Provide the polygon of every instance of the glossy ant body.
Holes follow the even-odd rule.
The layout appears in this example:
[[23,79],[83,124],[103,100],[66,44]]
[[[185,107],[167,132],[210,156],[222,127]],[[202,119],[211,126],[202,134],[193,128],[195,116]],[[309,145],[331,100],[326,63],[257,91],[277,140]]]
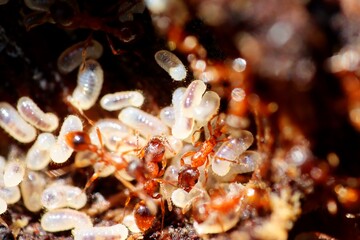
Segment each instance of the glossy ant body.
[[[183,168],[180,170],[178,180],[178,185],[186,191],[190,191],[192,187],[196,184],[200,175],[198,168],[205,164],[205,178],[207,179],[209,160],[210,156],[215,154],[214,147],[220,142],[225,141],[219,139],[225,131],[226,126],[219,122],[221,121],[219,115],[217,119],[215,128],[213,129],[212,124],[211,126],[212,120],[218,115],[216,115],[208,122],[207,126],[209,133],[209,137],[203,142],[196,142],[195,147],[201,145],[199,151],[190,151],[184,154],[181,158],[180,163]],[[191,156],[191,162],[189,165],[185,163],[184,159]],[[233,161],[225,159],[220,158],[219,160],[228,161],[233,162]],[[227,138],[224,139],[227,140]]]

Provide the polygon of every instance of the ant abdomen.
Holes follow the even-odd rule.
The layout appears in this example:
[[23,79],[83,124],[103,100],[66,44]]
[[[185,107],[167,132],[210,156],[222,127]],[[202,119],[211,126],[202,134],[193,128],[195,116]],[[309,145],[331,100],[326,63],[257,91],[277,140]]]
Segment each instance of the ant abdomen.
[[139,229],[144,232],[150,228],[151,228],[156,218],[156,215],[152,214],[150,210],[142,200],[141,202],[137,203],[135,207],[134,212],[135,221]]
[[185,165],[180,171],[178,177],[178,186],[188,192],[189,192],[198,181],[200,174],[198,169],[194,167],[188,166],[190,165]]

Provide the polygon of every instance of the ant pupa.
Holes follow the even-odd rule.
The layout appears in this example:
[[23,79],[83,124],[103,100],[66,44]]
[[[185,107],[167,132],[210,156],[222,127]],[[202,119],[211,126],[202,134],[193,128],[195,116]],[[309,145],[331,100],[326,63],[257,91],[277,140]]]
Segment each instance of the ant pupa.
[[172,79],[176,81],[181,81],[185,79],[186,77],[187,71],[185,67],[181,61],[177,56],[170,52],[166,50],[161,50],[155,53],[155,59],[159,66],[163,68],[166,72],[168,72]]
[[0,126],[9,134],[15,139],[20,142],[23,143],[28,143],[33,141],[36,137],[36,132],[35,128],[26,122],[19,114],[9,103],[5,102],[0,102]]
[[79,228],[72,230],[72,233],[75,240],[90,239],[108,239],[125,240],[127,239],[129,232],[127,228],[127,227],[122,224],[115,224],[117,225],[109,226],[98,227],[84,228]]
[[148,137],[157,135],[161,136],[162,135],[168,135],[169,133],[168,127],[158,118],[144,111],[137,108],[131,107],[127,107],[121,111],[118,117],[120,121],[121,121],[130,127],[137,130],[139,133],[145,137]]
[[95,40],[86,41],[88,40],[81,42],[80,42],[73,45],[63,51],[59,57],[57,61],[57,65],[60,72],[65,74],[68,73],[72,72],[75,68],[79,67],[83,60],[85,53],[86,55],[86,59],[96,59],[100,58],[103,52],[103,48],[101,44],[97,41]]
[[43,206],[40,199],[43,191],[47,183],[45,177],[42,173],[33,171],[27,171],[25,174],[24,178],[20,185],[22,199],[25,206],[28,210],[32,212],[36,212],[40,211],[43,207]]
[[110,94],[107,94],[102,97],[100,101],[100,104],[102,108],[108,111],[116,111],[126,107],[132,106],[135,107],[140,107],[143,103],[145,98],[144,97],[139,91],[121,91],[123,92],[118,92]]
[[71,96],[68,96],[68,101],[77,108],[81,110],[87,110],[91,108],[96,102],[100,94],[102,88],[103,82],[103,71],[100,64],[96,61],[92,59],[88,59],[80,66],[77,81],[77,85],[73,92]]
[[53,131],[57,128],[59,124],[59,120],[57,116],[55,114],[51,113],[44,113],[36,104],[31,98],[27,97],[21,97],[18,101],[17,105],[17,109],[22,118],[32,125],[33,126],[40,130],[48,132],[52,132]]
[[66,143],[65,139],[65,135],[70,132],[75,131],[80,131],[84,128],[82,122],[79,117],[78,117],[74,115],[69,115],[64,121],[60,130],[60,132],[56,142],[50,149],[50,156],[52,160],[56,163],[64,163],[71,155],[73,151],[73,149],[69,147]]
[[[246,149],[250,147],[254,139],[252,133],[243,129],[241,136],[237,138],[230,139],[224,142],[219,148],[214,155],[211,166],[214,173],[220,176],[225,176],[230,170],[232,164]],[[228,161],[224,161],[225,158]]]
[[8,204],[13,204],[19,201],[21,197],[21,195],[20,190],[18,186],[14,186],[10,187],[5,186],[3,179],[1,179],[0,182],[0,198],[1,198]]
[[74,229],[89,228],[93,227],[92,221],[88,215],[82,212],[76,210],[64,208],[65,209],[55,209],[47,212],[42,216],[41,221],[41,226],[45,231],[50,232],[57,232],[69,230]]

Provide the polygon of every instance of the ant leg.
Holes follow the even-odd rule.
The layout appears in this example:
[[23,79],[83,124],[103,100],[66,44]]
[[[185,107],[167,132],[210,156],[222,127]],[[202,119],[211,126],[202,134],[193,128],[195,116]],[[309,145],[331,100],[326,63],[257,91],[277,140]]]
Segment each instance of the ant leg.
[[126,209],[130,202],[131,201],[132,193],[130,192],[125,202],[125,203],[122,216],[122,222],[124,220],[126,212]]
[[195,144],[195,135],[196,133],[200,133],[204,131],[202,127],[201,129],[199,129],[193,132],[192,137],[192,145],[195,147],[199,146],[201,143],[202,142],[196,142]]
[[183,166],[185,165],[185,161],[183,160],[187,157],[192,156],[197,152],[193,151],[191,151],[186,153],[181,157],[180,161],[180,165]]
[[115,49],[113,43],[108,34],[106,34],[107,39],[112,52],[114,55],[119,55],[125,53],[125,51],[120,49]]
[[233,163],[238,164],[238,161],[234,160],[232,160],[220,157],[216,157],[216,159],[218,159],[222,161],[225,161]]
[[164,226],[165,210],[165,204],[163,199],[161,196],[160,200],[161,212],[162,217],[161,222],[161,233],[163,230]]
[[83,190],[83,192],[87,192],[85,191],[93,184],[95,180],[99,178],[100,173],[98,172],[96,172],[96,174],[95,172],[87,182]]
[[208,179],[208,170],[210,162],[209,160],[209,156],[207,156],[205,164],[205,171],[204,169],[205,177],[205,181],[204,185],[205,184],[204,188],[206,188],[206,186]]

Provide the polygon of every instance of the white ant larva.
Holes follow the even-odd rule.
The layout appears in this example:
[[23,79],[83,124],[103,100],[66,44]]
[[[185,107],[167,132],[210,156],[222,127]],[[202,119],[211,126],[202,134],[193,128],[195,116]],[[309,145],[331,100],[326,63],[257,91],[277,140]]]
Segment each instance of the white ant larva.
[[206,90],[206,85],[203,81],[199,80],[193,80],[186,89],[181,102],[181,110],[184,116],[187,117],[192,117],[194,108],[200,104],[202,97],[202,96]]
[[230,139],[222,144],[219,148],[214,155],[211,166],[214,173],[220,176],[225,176],[230,170],[232,163],[231,161],[235,161],[244,151],[250,147],[254,139],[252,133],[243,129],[241,136],[237,138]]
[[42,173],[40,173],[33,171],[27,171],[23,180],[20,185],[21,193],[23,201],[24,204],[27,209],[32,212],[37,212],[41,210],[43,206],[42,207],[41,199],[41,195],[47,183],[45,177]]
[[173,107],[171,106],[167,106],[169,107],[162,108],[159,114],[160,119],[168,126],[171,127],[174,125],[175,121],[175,111]]
[[24,143],[28,143],[33,141],[36,137],[36,131],[34,127],[28,124],[10,104],[6,102],[0,102],[0,126],[15,139],[20,142]]
[[80,66],[78,76],[77,86],[71,96],[68,97],[68,101],[81,110],[87,110],[93,106],[97,100],[100,94],[102,88],[103,82],[103,71],[99,63],[94,60],[90,59],[87,60]]
[[193,109],[193,115],[195,120],[204,124],[208,122],[218,111],[220,106],[220,98],[218,94],[212,91],[206,91],[201,100],[200,104]]
[[50,133],[43,133],[39,134],[37,139],[33,145],[28,151],[25,160],[27,168],[33,170],[40,170],[45,168],[51,160],[50,157],[50,150],[52,146],[56,143],[56,140],[54,135]]
[[193,131],[193,130],[195,126],[195,122],[193,118],[185,117],[181,108],[181,103],[185,93],[186,89],[184,88],[178,88],[174,91],[172,99],[173,109],[174,107],[175,120],[171,130],[172,130],[172,135],[177,138],[180,139],[185,139],[189,137]]
[[62,208],[67,207],[78,209],[82,208],[86,204],[87,200],[86,194],[80,188],[73,186],[67,185],[63,185],[52,185],[48,187],[42,192],[41,201],[42,205],[46,208],[51,210],[52,209]]
[[27,97],[21,97],[18,101],[17,105],[17,109],[22,118],[35,127],[40,130],[48,132],[52,132],[53,131],[58,127],[59,121],[58,117],[55,114],[51,113],[44,113],[36,104],[31,98]]
[[21,195],[20,190],[18,186],[14,186],[10,187],[5,186],[3,179],[1,177],[0,182],[0,198],[4,200],[7,204],[13,204],[19,201],[21,197]]
[[73,149],[71,148],[66,144],[65,137],[66,134],[72,131],[82,131],[83,127],[83,125],[79,117],[78,117],[74,115],[69,115],[64,121],[59,134],[58,138],[56,142],[50,149],[50,158],[56,163],[62,163],[66,161],[71,155],[73,151]]
[[90,136],[92,144],[96,144],[94,145],[100,146],[99,138],[98,136],[97,129],[99,129],[102,136],[103,143],[104,143],[106,147],[110,149],[112,151],[116,151],[119,146],[119,144],[121,140],[128,136],[133,134],[133,130],[117,119],[113,119],[107,118],[109,119],[102,119],[96,122],[89,132],[89,136]]
[[25,172],[25,165],[23,152],[18,148],[14,145],[10,150],[8,156],[8,161],[5,167],[3,181],[4,179],[4,185],[7,187],[13,187],[18,185],[23,179]]
[[169,131],[166,125],[158,118],[137,108],[131,107],[127,107],[120,112],[119,116],[118,116],[120,121],[121,121],[132,128],[137,130],[139,133],[145,137],[149,137],[157,135],[161,136],[162,135],[168,135]]
[[128,231],[127,227],[122,224],[117,224],[112,226],[96,227],[87,228],[75,229],[72,231],[73,237],[74,235],[74,240],[97,239],[110,239],[123,240],[127,239],[128,235]]
[[161,50],[155,53],[155,59],[159,66],[163,68],[166,72],[168,72],[172,79],[177,81],[181,81],[185,79],[186,77],[187,71],[185,67],[179,58],[172,53],[166,50]]
[[[86,55],[86,58],[91,59],[96,59],[100,58],[103,52],[103,48],[101,44],[97,41],[93,40],[89,41],[85,41],[77,43],[71,46],[62,52],[58,59],[57,64],[59,71],[63,73],[68,73],[72,71],[80,65],[83,59],[83,53],[87,54]],[[86,47],[86,49],[83,48]]]
[[55,209],[45,213],[41,219],[41,226],[45,231],[52,232],[56,232],[70,230],[74,228],[76,229],[85,228],[91,228],[93,225],[91,220],[89,216],[82,212],[76,210],[66,209]]
[[103,96],[100,102],[101,107],[106,110],[109,111],[115,111],[130,106],[139,107],[143,104],[144,100],[144,96],[138,91],[121,91],[123,92],[118,92],[110,94],[107,94]]

